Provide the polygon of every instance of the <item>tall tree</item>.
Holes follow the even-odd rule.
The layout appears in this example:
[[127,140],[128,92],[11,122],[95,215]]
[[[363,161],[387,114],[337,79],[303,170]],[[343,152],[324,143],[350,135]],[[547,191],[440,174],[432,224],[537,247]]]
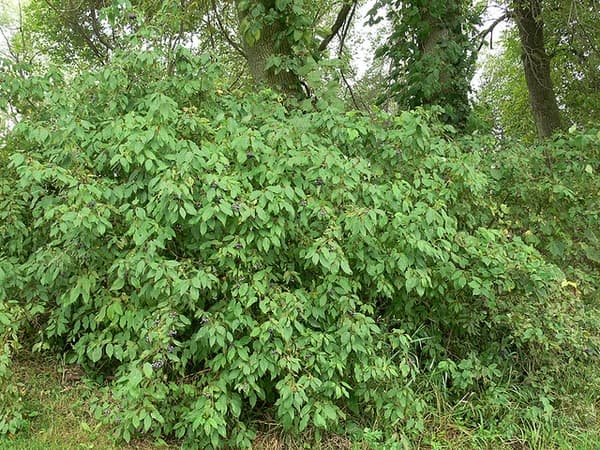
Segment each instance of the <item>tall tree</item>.
[[469,2],[462,0],[414,0],[409,2],[398,0],[378,0],[371,12],[372,24],[382,19],[376,15],[382,10],[392,26],[392,32],[384,46],[378,49],[377,55],[386,58],[390,61],[391,69],[389,76],[389,91],[402,108],[438,105],[443,106],[446,121],[461,126],[465,121],[469,110],[468,101],[469,84],[474,71],[475,54],[471,38],[477,17]]
[[542,5],[540,0],[516,0],[513,4],[513,16],[518,28],[521,44],[522,55],[521,55],[525,78],[527,83],[531,108],[539,137],[543,139],[550,136],[555,131],[561,127],[561,119],[550,73],[550,58],[546,52],[544,36],[544,24],[542,16]]
[[[583,126],[595,123],[600,119],[600,35],[600,10],[594,5],[594,0],[575,2],[568,0],[557,0],[550,4],[543,3],[539,23],[543,25],[543,37],[544,51],[548,59],[553,91],[559,106],[561,126]],[[531,141],[539,136],[530,101],[529,87],[525,75],[522,56],[524,52],[520,34],[515,20],[511,20],[511,26],[502,36],[502,51],[489,56],[483,66],[482,87],[478,94],[479,104],[489,111],[489,119],[503,135]],[[480,34],[482,38],[503,20],[516,17],[511,3],[506,3],[506,12],[495,20],[491,27]]]

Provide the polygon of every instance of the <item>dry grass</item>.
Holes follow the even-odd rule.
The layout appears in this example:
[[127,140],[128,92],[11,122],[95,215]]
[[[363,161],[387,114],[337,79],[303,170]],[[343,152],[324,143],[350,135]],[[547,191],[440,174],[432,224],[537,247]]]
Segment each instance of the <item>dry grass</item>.
[[353,443],[347,437],[336,435],[330,435],[319,439],[319,444],[314,443],[318,441],[312,433],[306,433],[295,438],[291,438],[280,431],[278,432],[274,431],[268,432],[263,431],[259,433],[253,444],[253,450],[305,450],[309,449],[328,450],[366,450],[367,448]]

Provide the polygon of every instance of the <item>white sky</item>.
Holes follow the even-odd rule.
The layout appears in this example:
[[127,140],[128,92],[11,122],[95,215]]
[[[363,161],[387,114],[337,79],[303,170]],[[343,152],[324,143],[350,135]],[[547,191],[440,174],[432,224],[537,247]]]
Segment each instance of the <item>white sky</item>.
[[357,9],[354,21],[354,28],[350,38],[353,44],[352,48],[356,50],[352,57],[352,64],[356,72],[356,78],[359,79],[363,77],[368,69],[372,66],[375,52],[377,46],[376,41],[378,33],[387,25],[383,22],[374,26],[366,26],[367,14],[374,4],[374,0],[370,0]]
[[17,28],[18,24],[18,20],[19,4],[19,0],[0,0],[0,56],[4,55],[7,50],[7,40],[13,35]]

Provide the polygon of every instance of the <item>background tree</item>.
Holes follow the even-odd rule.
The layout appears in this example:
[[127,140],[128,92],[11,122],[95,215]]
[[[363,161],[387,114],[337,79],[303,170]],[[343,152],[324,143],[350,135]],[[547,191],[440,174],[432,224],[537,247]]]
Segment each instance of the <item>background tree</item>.
[[483,112],[483,120],[488,122],[499,136],[507,138],[517,138],[532,144],[539,136],[532,116],[528,90],[524,75],[521,59],[521,46],[516,31],[512,29],[501,41],[502,51],[492,57],[485,59],[482,66],[481,83],[476,93],[475,102],[475,110]]
[[514,0],[511,6],[513,17],[518,29],[521,45],[521,58],[528,89],[531,108],[539,137],[543,139],[549,137],[555,131],[561,128],[561,118],[551,77],[550,58],[546,51],[546,42],[544,34],[544,21],[542,13],[542,0]]
[[292,97],[300,98],[306,95],[299,73],[299,68],[307,63],[305,59],[311,55],[309,51],[314,45],[314,35],[309,31],[312,24],[310,16],[304,8],[303,3],[298,5],[291,1],[277,1],[273,0],[253,1],[242,0],[237,2],[237,6],[239,17],[239,34],[243,43],[243,47],[250,71],[256,84],[273,88]]
[[[600,20],[600,12],[589,3],[569,2],[555,2],[543,10],[545,29],[545,48],[550,61],[550,74],[561,116],[566,126],[575,125],[581,127],[597,122],[600,115],[599,105],[600,101],[600,76],[597,69],[600,56],[600,31],[598,27]],[[483,67],[482,84],[476,100],[485,103],[491,112],[490,119],[502,134],[509,137],[523,138],[530,141],[539,134],[528,99],[530,94],[522,64],[522,46],[517,28],[513,27],[508,29],[501,41],[501,51],[487,59]]]
[[[240,22],[239,30],[249,67],[256,84],[274,88],[293,97],[301,98],[310,94],[310,88],[303,79],[307,73],[321,57],[329,44],[342,27],[352,20],[351,12],[356,6],[357,0],[348,0],[340,2],[317,2],[307,3],[301,0],[265,0],[257,1],[239,0],[237,4]],[[331,12],[338,10],[335,20],[331,17]]]
[[376,23],[384,17],[391,23],[392,32],[384,45],[378,49],[376,55],[390,60],[391,69],[388,76],[388,91],[398,102],[400,109],[436,105],[443,107],[445,120],[450,123],[463,126],[469,111],[468,95],[471,78],[474,72],[475,54],[473,40],[478,13],[471,3],[461,0],[410,1],[384,0],[375,3],[372,13],[371,23]]

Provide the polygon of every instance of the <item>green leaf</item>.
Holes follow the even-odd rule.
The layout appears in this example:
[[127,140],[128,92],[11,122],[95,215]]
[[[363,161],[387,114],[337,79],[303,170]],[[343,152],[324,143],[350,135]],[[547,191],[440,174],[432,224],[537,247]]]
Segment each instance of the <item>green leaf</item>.
[[6,326],[10,326],[11,324],[11,320],[9,315],[4,313],[0,313],[0,323]]
[[110,290],[115,291],[121,290],[124,287],[125,281],[124,279],[119,277],[113,283],[110,289]]
[[146,378],[153,378],[154,372],[154,371],[151,364],[149,363],[144,363],[142,367],[142,369],[143,373]]
[[345,259],[343,259],[340,264],[340,268],[341,268],[343,272],[349,275],[352,275],[353,272],[352,271],[350,268],[348,261]]
[[13,153],[11,156],[11,166],[14,167],[18,167],[22,165],[25,161],[25,157],[23,154],[19,153]]
[[95,345],[87,349],[87,355],[92,362],[97,362],[101,359],[102,353],[102,347],[99,345]]
[[326,428],[327,426],[326,419],[317,412],[315,412],[313,416],[313,424],[318,428]]

